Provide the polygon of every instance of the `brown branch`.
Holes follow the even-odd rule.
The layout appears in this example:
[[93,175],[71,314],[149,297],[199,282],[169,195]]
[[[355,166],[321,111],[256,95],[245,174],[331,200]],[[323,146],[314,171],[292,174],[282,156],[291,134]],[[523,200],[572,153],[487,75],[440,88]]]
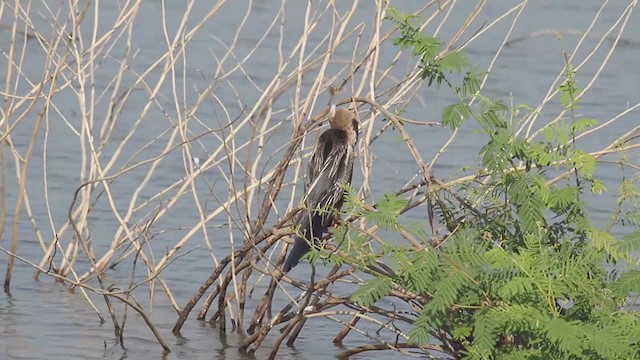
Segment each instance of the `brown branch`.
[[425,351],[430,351],[444,353],[444,349],[438,345],[419,345],[407,343],[397,343],[393,344],[385,343],[383,344],[378,344],[366,345],[362,346],[349,350],[341,352],[337,355],[337,359],[349,359],[351,356],[365,352],[370,351],[391,350],[398,351],[401,349],[419,349]]
[[[350,322],[341,329],[341,330],[336,336],[333,340],[333,343],[336,344],[340,345],[351,330],[354,328],[361,318],[361,317],[357,316],[353,316]],[[362,310],[357,313],[362,315],[366,313],[366,310]]]
[[[278,233],[279,230],[293,217],[295,212],[292,213],[286,216],[277,224],[271,228],[269,232],[265,233],[256,240],[255,243],[247,244],[241,249],[221,260],[219,264],[213,272],[196,292],[189,302],[184,306],[176,323],[173,328],[173,333],[179,333],[181,328],[186,320],[189,314],[193,308],[206,292],[209,288],[219,277],[233,258],[238,260],[242,260],[246,253],[262,242],[266,240],[265,249],[271,246],[282,237],[286,235],[286,233]],[[205,308],[201,312],[207,313],[206,312]],[[221,292],[218,296],[224,296]]]

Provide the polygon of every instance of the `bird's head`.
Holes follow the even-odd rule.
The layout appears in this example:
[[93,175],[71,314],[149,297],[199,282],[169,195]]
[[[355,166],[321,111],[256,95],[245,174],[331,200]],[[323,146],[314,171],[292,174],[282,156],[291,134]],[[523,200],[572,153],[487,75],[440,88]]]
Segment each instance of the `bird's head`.
[[358,129],[358,123],[354,112],[343,108],[341,108],[336,110],[330,122],[330,128],[335,129],[350,132],[348,131],[353,131],[357,133]]

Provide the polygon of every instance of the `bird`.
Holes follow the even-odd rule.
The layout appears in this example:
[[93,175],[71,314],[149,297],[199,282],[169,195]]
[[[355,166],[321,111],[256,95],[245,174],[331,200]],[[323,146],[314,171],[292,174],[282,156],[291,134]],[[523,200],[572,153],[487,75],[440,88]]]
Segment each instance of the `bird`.
[[330,127],[320,135],[308,165],[308,172],[305,184],[304,209],[297,221],[299,235],[295,236],[294,245],[283,266],[283,271],[287,273],[298,264],[300,258],[310,250],[311,244],[317,242],[327,232],[329,227],[338,214],[344,201],[344,193],[345,185],[350,185],[352,179],[355,148],[358,138],[358,122],[353,111],[342,108],[337,109],[334,104],[330,108]]

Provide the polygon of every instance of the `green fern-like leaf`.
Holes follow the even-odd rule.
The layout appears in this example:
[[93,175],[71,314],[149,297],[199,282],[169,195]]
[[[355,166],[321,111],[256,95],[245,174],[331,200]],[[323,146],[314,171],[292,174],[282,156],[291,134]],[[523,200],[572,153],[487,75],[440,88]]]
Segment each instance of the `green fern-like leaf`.
[[477,94],[480,90],[481,85],[482,81],[478,75],[473,71],[469,71],[464,78],[462,83],[461,90],[461,95],[464,97],[473,96]]
[[640,230],[638,230],[633,232],[622,237],[618,244],[615,245],[618,252],[625,254],[630,257],[633,252],[640,250]]
[[344,188],[344,201],[343,208],[345,212],[350,215],[357,216],[362,216],[363,212],[364,205],[363,200],[359,198],[355,189],[348,184],[345,184],[343,190]]
[[513,305],[495,308],[494,315],[503,328],[508,331],[526,330],[535,332],[541,330],[547,321],[546,315],[538,308],[534,306],[526,304],[513,304]]
[[512,299],[516,296],[524,295],[530,293],[534,292],[536,281],[529,277],[515,277],[501,287],[498,293],[501,297],[508,300]]
[[571,126],[573,132],[577,134],[581,133],[593,127],[598,124],[598,121],[594,119],[590,119],[585,118],[577,120]]
[[586,178],[592,178],[596,166],[595,159],[593,156],[579,149],[575,149],[570,157],[570,162],[574,164],[576,168],[578,168],[583,173]]
[[620,246],[619,242],[609,233],[592,227],[587,230],[592,246],[598,250],[603,251],[617,260],[631,260],[626,252],[622,251],[619,246]]
[[556,123],[552,125],[545,128],[545,140],[548,142],[555,142],[559,146],[567,146],[571,139],[572,131],[570,126],[563,122],[561,123]]
[[455,129],[461,126],[463,122],[471,116],[471,111],[467,104],[463,103],[458,103],[447,106],[443,109],[442,114],[442,126],[448,126]]
[[393,283],[392,280],[386,277],[380,277],[369,280],[367,280],[351,297],[353,301],[362,306],[367,307],[372,305],[383,297],[388,295],[391,291],[393,287]]
[[539,175],[535,174],[536,175],[531,175],[530,179],[531,185],[531,190],[535,196],[539,198],[543,203],[547,203],[549,199],[551,191],[547,183],[546,179]]
[[388,245],[384,247],[383,253],[389,256],[395,272],[402,275],[405,274],[415,267],[415,264],[411,260],[409,256],[410,254],[410,249],[401,248],[394,246]]
[[522,228],[525,233],[535,233],[544,222],[544,213],[543,215],[544,206],[543,202],[537,196],[533,196],[520,204],[518,208],[518,215],[521,221]]
[[628,338],[618,329],[609,326],[597,329],[592,332],[585,332],[586,339],[586,343],[590,349],[594,351],[601,357],[607,359],[612,359],[616,358],[623,359],[627,359],[629,355],[633,353],[633,348]]
[[640,192],[636,188],[637,179],[635,182],[633,178],[624,178],[620,186],[617,204],[619,206],[625,201],[634,200],[640,198]]
[[481,116],[480,121],[485,127],[490,128],[501,127],[506,128],[506,122],[500,118],[498,113],[490,109]]
[[436,290],[432,299],[425,308],[426,309],[433,313],[439,313],[444,311],[449,307],[454,304],[460,292],[469,281],[467,277],[460,271],[457,271],[452,269],[452,271],[446,276],[440,279],[436,286],[435,285]]
[[547,203],[548,207],[558,212],[568,209],[570,205],[574,202],[578,195],[578,188],[569,186],[570,187],[566,187],[557,189],[551,189]]
[[593,178],[593,179],[589,180],[591,181],[591,192],[594,194],[601,194],[607,191],[606,187],[603,182],[598,179]]
[[517,268],[511,256],[508,252],[503,249],[499,247],[495,247],[484,254],[484,256],[487,261],[494,269],[506,272],[514,272]]
[[528,142],[524,139],[519,138],[515,138],[512,142],[512,147],[513,155],[518,159],[530,161],[527,156],[527,150],[528,150],[530,146]]
[[396,213],[403,209],[407,205],[408,201],[399,197],[394,194],[389,193],[384,195],[384,198],[377,203],[379,210],[384,211],[390,213]]
[[509,149],[511,136],[506,129],[499,129],[491,133],[491,141],[484,146],[481,150],[482,158],[482,165],[486,167],[489,172],[496,173],[504,172],[505,168],[509,167],[511,156]]
[[489,358],[489,356],[495,349],[501,325],[501,321],[498,319],[501,317],[499,313],[493,310],[477,312],[474,323],[473,338],[473,346],[471,350],[472,353],[481,358]]
[[640,294],[640,270],[632,270],[624,273],[614,282],[609,285],[609,287],[617,296],[622,297],[627,297],[633,293]]
[[398,215],[401,210],[405,208],[408,203],[408,200],[399,197],[394,194],[385,194],[383,198],[376,203],[376,209],[371,211],[367,210],[364,211],[364,216],[369,219],[373,220],[376,224],[385,229],[392,229],[398,227]]
[[442,43],[437,38],[423,34],[419,32],[415,32],[413,40],[414,40],[412,53],[415,57],[418,55],[422,57],[422,62],[428,63],[434,60]]
[[472,334],[472,327],[468,326],[458,326],[453,329],[452,334],[453,338],[457,340],[462,340],[466,338]]
[[582,353],[582,344],[580,323],[576,321],[569,321],[559,318],[554,318],[546,323],[544,329],[547,339],[556,345],[557,345],[560,350],[568,354],[571,354],[575,356],[580,356]]
[[431,322],[430,324],[431,317],[429,313],[423,309],[421,313],[418,317],[414,323],[414,328],[408,333],[410,342],[418,344],[426,344],[430,342],[430,336],[429,332],[431,328]]
[[522,174],[515,178],[508,188],[508,192],[513,202],[517,209],[518,215],[523,232],[528,233],[536,233],[539,227],[544,224],[545,197],[548,200],[550,191],[544,180],[537,176],[526,174]]
[[403,278],[408,290],[411,291],[422,294],[426,294],[432,292],[434,283],[433,275],[437,272],[439,261],[435,251],[426,249],[417,252],[411,259],[412,266],[402,273],[400,273]]
[[469,62],[467,57],[463,50],[458,50],[454,51],[448,53],[440,59],[441,66],[443,71],[454,71],[458,73],[462,71],[462,69],[469,66]]
[[507,166],[509,159],[507,155],[497,147],[492,145],[484,148],[483,151],[482,165],[486,167],[489,172],[494,173],[499,172]]
[[536,143],[538,144],[533,144],[528,148],[527,153],[528,158],[536,164],[540,166],[548,166],[552,164],[562,160],[563,156],[553,149],[546,144],[542,143]]
[[575,81],[575,71],[573,68],[571,63],[567,60],[565,68],[565,73],[566,79],[564,83],[559,87],[560,93],[560,102],[564,108],[568,109],[572,111],[577,108],[579,102],[577,97],[581,90],[577,85]]

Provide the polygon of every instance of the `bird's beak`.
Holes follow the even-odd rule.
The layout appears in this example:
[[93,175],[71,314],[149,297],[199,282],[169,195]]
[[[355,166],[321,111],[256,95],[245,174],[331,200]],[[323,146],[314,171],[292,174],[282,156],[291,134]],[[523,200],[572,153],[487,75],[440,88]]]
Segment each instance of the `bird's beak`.
[[335,117],[336,111],[336,105],[334,104],[332,104],[330,108],[329,113],[330,119],[333,119]]
[[331,86],[329,88],[330,99],[329,102],[330,106],[329,115],[329,119],[330,121],[334,119],[336,114],[336,110],[335,97],[338,91],[338,88]]

